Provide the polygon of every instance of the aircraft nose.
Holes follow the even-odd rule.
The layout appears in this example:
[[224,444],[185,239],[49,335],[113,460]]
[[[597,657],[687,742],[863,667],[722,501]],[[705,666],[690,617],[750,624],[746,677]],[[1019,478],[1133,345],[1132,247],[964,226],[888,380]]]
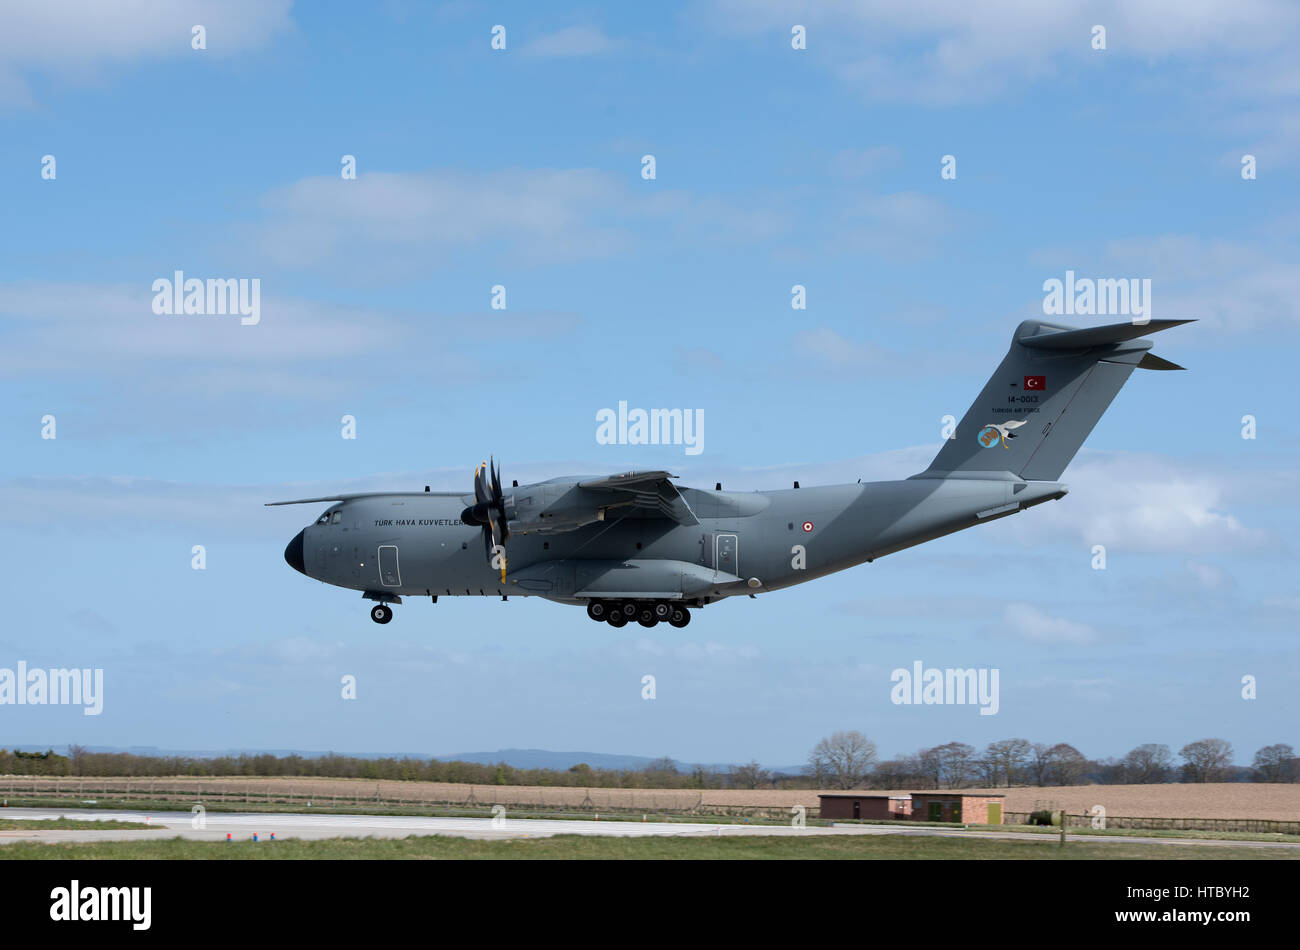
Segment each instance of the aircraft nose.
[[304,547],[304,531],[300,531],[289,543],[285,549],[284,556],[287,563],[297,571],[305,574]]

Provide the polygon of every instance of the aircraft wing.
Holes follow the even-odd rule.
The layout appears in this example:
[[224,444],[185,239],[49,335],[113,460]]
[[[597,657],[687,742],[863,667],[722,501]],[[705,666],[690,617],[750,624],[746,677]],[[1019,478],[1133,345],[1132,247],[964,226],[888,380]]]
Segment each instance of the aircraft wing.
[[429,497],[433,496],[450,497],[464,496],[464,492],[441,491],[437,492],[389,491],[391,492],[371,492],[337,493],[332,495],[265,503],[264,506],[277,506],[352,500],[357,499],[384,497]]
[[571,531],[590,524],[630,515],[666,518],[680,525],[696,525],[700,523],[688,504],[669,479],[675,477],[665,471],[624,473],[589,479],[562,480],[517,488],[513,500],[512,529],[550,533]]
[[684,498],[669,479],[676,477],[665,471],[638,472],[634,471],[578,482],[578,488],[588,491],[611,495],[611,503],[604,505],[605,509],[625,507],[636,509],[668,518],[680,525],[699,525],[699,521]]

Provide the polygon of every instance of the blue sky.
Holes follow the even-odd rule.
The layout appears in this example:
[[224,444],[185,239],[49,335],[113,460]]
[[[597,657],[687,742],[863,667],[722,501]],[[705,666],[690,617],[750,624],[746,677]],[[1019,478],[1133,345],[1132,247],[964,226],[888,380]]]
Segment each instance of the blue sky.
[[[455,751],[525,746],[673,756],[681,760],[796,762],[827,732],[859,728],[888,756],[954,740],[1069,741],[1091,756],[1119,755],[1138,743],[1228,738],[1243,763],[1263,744],[1300,741],[1296,564],[1297,175],[1300,10],[1287,3],[960,4],[697,2],[659,6],[380,3],[363,15],[339,3],[187,2],[106,12],[90,2],[15,5],[0,44],[0,394],[0,568],[6,580],[0,663],[104,668],[105,712],[0,706],[0,742],[215,748]],[[372,625],[358,596],[298,577],[282,561],[283,545],[317,510],[261,507],[264,501],[345,490],[470,487],[474,463],[494,452],[507,479],[665,467],[694,484],[749,488],[907,477],[934,457],[943,415],[962,416],[1023,319],[1042,316],[1043,281],[1078,276],[1151,279],[1154,316],[1200,319],[1160,335],[1155,350],[1190,371],[1135,374],[1066,474],[1066,500],[782,593],[704,610],[689,628],[611,629],[545,601],[406,603],[388,627]],[[891,705],[889,672],[919,659],[929,666],[1000,668],[1000,711]],[[153,314],[151,283],[173,274],[261,280],[261,322]],[[597,445],[595,414],[618,404],[704,410],[705,448]],[[341,675],[358,677],[358,700],[339,699]],[[192,545],[207,546],[207,570],[190,570]],[[642,675],[657,676],[658,699],[641,700]],[[339,438],[342,415],[357,417],[357,440]],[[1241,699],[1242,676],[1258,677],[1258,699]],[[792,285],[807,287],[807,310],[790,308]],[[507,310],[488,307],[495,284],[507,288]],[[1107,546],[1107,570],[1091,569],[1094,544]],[[357,179],[340,178],[342,156],[356,156]],[[207,49],[191,49],[192,25],[205,25]],[[43,415],[57,417],[57,439],[41,439]],[[807,49],[791,49],[792,25],[806,27]],[[1240,438],[1245,414],[1257,417],[1257,439]],[[940,178],[942,156],[956,157],[956,179]],[[506,27],[506,50],[490,49],[495,24]],[[1106,50],[1090,46],[1095,24],[1106,26]]]

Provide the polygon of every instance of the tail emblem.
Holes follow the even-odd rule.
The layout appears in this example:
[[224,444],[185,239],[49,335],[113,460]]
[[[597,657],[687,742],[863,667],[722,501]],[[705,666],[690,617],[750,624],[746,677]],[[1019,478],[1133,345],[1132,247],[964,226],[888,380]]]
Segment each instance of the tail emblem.
[[988,424],[978,432],[977,439],[982,447],[987,448],[999,444],[1005,449],[1010,449],[1007,440],[1016,438],[1016,434],[1010,431],[1024,425],[1027,420],[1011,420],[1002,424]]

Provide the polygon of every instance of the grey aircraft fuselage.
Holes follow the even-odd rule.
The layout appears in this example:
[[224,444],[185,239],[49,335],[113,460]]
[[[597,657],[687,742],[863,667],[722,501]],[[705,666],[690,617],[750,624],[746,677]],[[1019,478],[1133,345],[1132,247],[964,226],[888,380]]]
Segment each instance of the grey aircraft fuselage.
[[632,515],[554,534],[512,534],[509,543],[509,570],[505,583],[484,557],[480,527],[461,522],[461,512],[475,501],[473,495],[419,492],[350,499],[330,507],[301,537],[302,572],[311,578],[340,587],[398,595],[534,595],[569,603],[584,603],[583,590],[611,597],[679,595],[688,603],[702,603],[729,596],[775,590],[833,573],[913,545],[1001,517],[1066,494],[1065,485],[1011,480],[927,478],[755,492],[678,489],[701,523],[684,527],[661,518]]
[[313,579],[358,591],[378,604],[371,613],[376,622],[387,623],[402,596],[536,596],[567,604],[586,604],[589,616],[618,626],[632,618],[649,627],[662,620],[681,627],[690,621],[690,609],[732,596],[773,591],[818,578],[945,535],[998,519],[1065,495],[1061,474],[1133,371],[1183,369],[1149,352],[1153,342],[1139,337],[1190,321],[1164,319],[1080,329],[1030,319],[1018,325],[1007,354],[926,470],[903,480],[746,492],[677,487],[663,470],[587,478],[559,478],[513,488],[507,497],[494,465],[476,471],[474,491],[342,494],[273,504],[334,502],[316,522],[299,533],[284,551],[287,563]]

